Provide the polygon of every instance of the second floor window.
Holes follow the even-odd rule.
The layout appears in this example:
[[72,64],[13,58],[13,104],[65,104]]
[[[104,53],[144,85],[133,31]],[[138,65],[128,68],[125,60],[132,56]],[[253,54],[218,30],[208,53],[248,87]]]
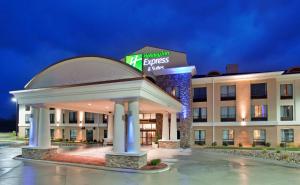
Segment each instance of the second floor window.
[[103,120],[103,124],[107,124],[108,122],[108,115],[107,114],[103,114],[102,116]]
[[281,84],[280,87],[280,98],[283,99],[293,99],[293,85],[291,84]]
[[207,120],[207,108],[203,107],[201,108],[194,108],[193,111],[193,121],[196,122],[206,122]]
[[194,88],[193,93],[193,101],[196,102],[203,102],[207,101],[207,92],[206,87],[201,87],[199,88]]
[[231,121],[236,121],[236,107],[232,106],[223,106],[225,107],[221,107],[221,120],[222,122]]
[[56,114],[52,113],[50,115],[50,123],[53,124],[55,123],[55,115]]
[[70,124],[75,123],[77,124],[77,112],[69,112],[69,123],[72,123]]
[[25,106],[25,111],[30,111],[30,106],[26,105]]
[[223,85],[225,86],[221,86],[221,100],[235,100],[236,98],[236,86],[234,85]]
[[256,84],[251,84],[251,98],[254,99],[262,99],[267,98],[267,84],[265,83],[260,83]]
[[31,114],[25,114],[25,123],[28,124],[30,123],[30,120]]
[[94,123],[94,113],[85,112],[85,123]]
[[281,121],[292,121],[293,119],[293,106],[291,105],[284,105],[286,106],[281,106],[280,109]]
[[251,108],[251,120],[254,121],[267,121],[268,119],[268,110],[267,105],[252,105]]

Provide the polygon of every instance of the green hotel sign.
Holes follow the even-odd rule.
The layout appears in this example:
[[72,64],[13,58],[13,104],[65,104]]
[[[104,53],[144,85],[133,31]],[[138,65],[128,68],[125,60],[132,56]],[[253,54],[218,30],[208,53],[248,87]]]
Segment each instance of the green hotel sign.
[[135,68],[139,70],[139,71],[143,71],[143,67],[145,67],[148,72],[153,71],[164,69],[165,65],[165,64],[169,63],[169,59],[170,53],[169,51],[159,51],[161,52],[150,53],[138,54],[130,55],[125,57],[125,62]]

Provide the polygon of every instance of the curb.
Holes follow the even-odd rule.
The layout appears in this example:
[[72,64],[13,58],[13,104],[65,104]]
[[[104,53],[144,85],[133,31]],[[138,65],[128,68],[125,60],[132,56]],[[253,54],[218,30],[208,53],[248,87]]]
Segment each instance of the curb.
[[167,167],[162,169],[152,170],[143,170],[131,169],[119,168],[115,168],[103,166],[90,165],[74,163],[62,162],[52,161],[42,160],[30,159],[19,157],[15,157],[12,159],[25,161],[29,162],[44,163],[53,164],[70,166],[87,168],[92,169],[108,171],[122,172],[129,173],[134,173],[147,174],[151,174],[164,172],[170,170],[170,167],[167,163]]

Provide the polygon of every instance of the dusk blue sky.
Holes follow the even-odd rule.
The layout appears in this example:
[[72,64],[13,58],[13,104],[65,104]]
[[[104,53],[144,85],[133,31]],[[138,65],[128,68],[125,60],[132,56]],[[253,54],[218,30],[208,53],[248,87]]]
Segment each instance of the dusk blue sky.
[[196,65],[198,74],[202,74],[212,70],[224,71],[226,63],[238,63],[241,72],[283,70],[293,66],[300,66],[300,1],[285,0],[231,1],[135,1],[96,1],[60,1],[46,1],[0,0],[0,60],[2,69],[0,75],[1,82],[0,95],[0,117],[10,118],[14,113],[15,106],[10,100],[9,91],[23,89],[24,85],[37,73],[46,67],[62,59],[82,55],[100,55],[118,59],[146,45],[159,47],[186,52],[189,64]]

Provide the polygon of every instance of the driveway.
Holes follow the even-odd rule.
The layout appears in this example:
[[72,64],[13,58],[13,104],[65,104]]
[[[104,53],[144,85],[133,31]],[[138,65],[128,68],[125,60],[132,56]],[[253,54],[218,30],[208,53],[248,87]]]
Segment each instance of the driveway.
[[143,174],[125,173],[97,170],[59,165],[46,164],[42,163],[22,162],[11,159],[20,153],[20,148],[12,148],[4,147],[0,149],[0,185],[16,185],[20,184],[31,185],[56,185],[54,184],[63,185],[115,185],[122,184],[126,185],[135,184],[147,184],[151,185],[170,184],[175,185],[179,184],[216,185],[259,185],[261,184],[266,185],[300,184],[300,169],[291,168],[264,163],[237,157],[230,157],[223,155],[203,152],[199,149],[193,149],[190,155],[184,155],[176,157],[176,159],[165,159],[172,164],[170,171],[156,174]]

